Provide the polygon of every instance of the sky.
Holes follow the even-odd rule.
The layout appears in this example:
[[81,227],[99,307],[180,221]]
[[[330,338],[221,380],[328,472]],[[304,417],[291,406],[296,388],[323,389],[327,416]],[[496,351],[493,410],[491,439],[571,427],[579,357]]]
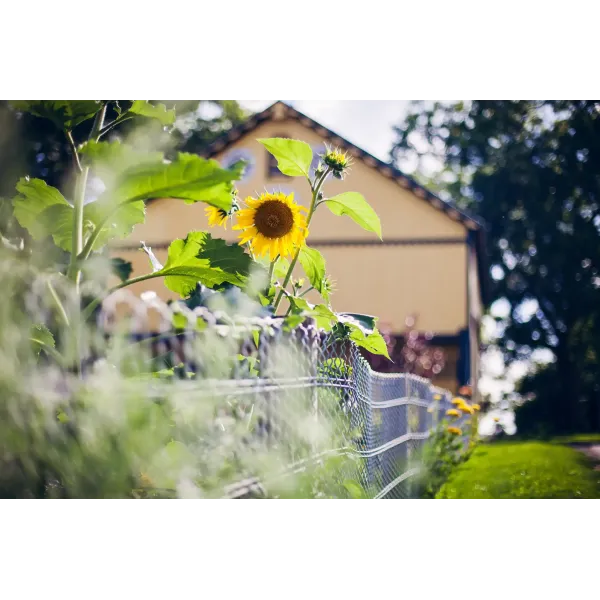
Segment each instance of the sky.
[[[389,153],[394,140],[393,126],[399,124],[407,112],[409,101],[394,100],[376,101],[349,101],[313,100],[291,101],[285,100],[285,102],[382,160],[389,161]],[[491,395],[493,400],[499,401],[504,393],[511,393],[514,389],[514,382],[527,372],[529,365],[523,362],[515,363],[506,371],[501,354],[492,350],[482,357],[482,374],[479,387],[482,393]],[[492,416],[499,416],[507,433],[513,433],[515,429],[513,415],[509,411],[491,412],[487,423],[482,423],[482,433],[493,428]],[[239,101],[242,106],[256,112],[260,111],[276,101],[272,100],[255,100],[253,101]],[[488,318],[484,323],[484,337],[491,336],[496,326],[492,319]],[[491,309],[496,316],[503,316],[503,307],[500,300],[498,305]]]
[[[356,145],[387,162],[389,158],[389,154],[394,138],[392,127],[400,122],[405,114],[410,101],[395,100],[371,101],[302,100],[296,101],[283,100],[288,104],[337,133]],[[253,101],[240,101],[241,105],[253,111],[260,111],[272,104],[275,100],[255,100]]]

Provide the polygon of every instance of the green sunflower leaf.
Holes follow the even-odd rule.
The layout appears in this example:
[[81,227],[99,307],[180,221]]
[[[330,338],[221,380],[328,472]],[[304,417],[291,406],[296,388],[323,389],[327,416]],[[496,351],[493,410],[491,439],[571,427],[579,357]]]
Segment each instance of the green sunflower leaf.
[[136,100],[133,103],[128,112],[138,115],[157,119],[164,125],[172,125],[175,121],[176,116],[174,108],[169,110],[164,104],[158,104],[154,105],[149,103],[148,101]]
[[[48,210],[56,211],[56,216],[61,216],[61,220],[73,210],[71,206],[57,189],[47,185],[42,179],[31,179],[24,177],[18,182],[16,188],[19,193],[13,200],[13,214],[21,226],[26,229],[35,240],[41,240],[49,236],[52,232],[52,223],[46,216],[40,217]],[[62,238],[64,233],[59,233],[57,237]]]
[[166,164],[139,164],[121,173],[114,188],[104,192],[97,202],[109,202],[114,205],[158,198],[173,198],[182,199],[189,203],[201,201],[229,212],[232,204],[232,182],[240,178],[244,165],[237,164],[229,169],[224,169],[214,160],[207,160],[193,154],[179,153],[173,162]]
[[[248,273],[250,257],[245,261],[239,254],[239,245],[228,245],[220,246],[219,266],[214,266],[208,256],[215,259],[214,248],[210,234],[203,232],[191,232],[185,240],[179,239],[172,242],[168,250],[168,258],[164,267],[154,274],[165,277],[165,284],[168,288],[184,297],[188,296],[196,287],[200,283],[211,288],[226,282],[239,286],[244,284],[244,273]],[[207,255],[203,254],[208,244]]]
[[311,147],[307,143],[297,140],[282,138],[264,138],[258,140],[277,160],[280,172],[289,176],[304,176],[308,177],[313,155]]
[[375,232],[381,240],[382,236],[381,225],[378,215],[361,194],[356,192],[345,192],[326,200],[326,204],[333,214],[338,216],[347,215],[365,230]]
[[371,333],[367,334],[357,325],[353,323],[345,323],[345,325],[350,331],[348,337],[357,345],[374,354],[382,355],[391,360],[390,358],[385,340],[378,330],[374,329]]
[[329,298],[329,292],[324,284],[326,275],[325,270],[325,260],[321,253],[315,249],[304,246],[300,249],[299,260],[311,284],[321,295],[327,301]]
[[83,164],[90,166],[96,175],[100,177],[107,188],[114,187],[120,177],[129,169],[143,165],[159,165],[163,163],[164,156],[162,152],[147,152],[139,151],[130,146],[117,141],[109,142],[91,140],[82,145],[79,150]]

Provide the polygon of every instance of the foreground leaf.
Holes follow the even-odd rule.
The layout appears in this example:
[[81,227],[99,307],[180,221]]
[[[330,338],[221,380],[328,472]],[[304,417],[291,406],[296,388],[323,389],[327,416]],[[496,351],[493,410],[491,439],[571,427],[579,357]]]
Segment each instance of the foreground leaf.
[[175,121],[176,115],[174,109],[169,109],[163,104],[152,105],[148,101],[136,100],[133,103],[128,112],[147,117],[157,119],[164,125],[172,125]]
[[279,171],[287,176],[304,176],[308,177],[313,155],[311,147],[307,143],[297,140],[282,138],[265,138],[257,140],[277,159]]
[[304,315],[306,317],[312,317],[315,321],[318,328],[329,332],[338,321],[337,315],[326,306],[322,304],[317,305],[313,305],[303,298],[289,296],[288,300],[292,306],[292,313]]
[[26,101],[11,101],[10,104],[17,110],[30,113],[36,116],[52,120],[59,128],[69,130],[81,123],[95,116],[102,106],[101,102],[90,100],[78,101],[64,100]]
[[326,204],[333,214],[338,216],[347,215],[365,230],[375,232],[381,240],[382,237],[381,226],[380,220],[377,214],[360,193],[354,192],[345,192],[326,200]]
[[141,164],[128,169],[121,174],[115,187],[104,192],[97,202],[115,205],[158,198],[176,198],[185,200],[190,203],[202,201],[228,212],[232,204],[232,182],[240,178],[243,168],[240,164],[225,170],[214,160],[207,160],[192,154],[180,153],[173,162],[166,164]]
[[46,326],[41,324],[31,326],[30,337],[34,353],[38,356],[44,347],[54,349],[55,347],[55,343],[54,336]]
[[100,177],[107,188],[112,187],[118,178],[129,169],[142,165],[163,164],[164,156],[162,152],[142,152],[118,141],[110,142],[101,142],[92,140],[85,143],[79,150],[83,163],[91,167],[94,172]]
[[390,358],[385,340],[377,330],[367,335],[361,328],[353,324],[345,324],[350,327],[351,331],[348,337],[359,346],[374,354],[382,355],[391,360]]
[[228,254],[236,258],[231,258],[229,262],[223,258],[220,264],[227,268],[231,268],[232,272],[227,272],[222,268],[213,266],[208,258],[198,258],[204,250],[207,240],[211,238],[210,234],[203,232],[192,232],[184,240],[178,239],[171,243],[168,252],[168,259],[163,269],[157,271],[156,276],[165,276],[165,284],[168,288],[184,297],[188,296],[196,287],[200,283],[211,288],[226,282],[240,287],[244,282],[243,274],[238,273],[239,261],[237,254],[237,246],[228,246],[222,249],[223,254]]
[[111,272],[115,275],[123,282],[127,281],[130,277],[133,269],[132,263],[121,258],[116,257],[111,259]]
[[204,235],[204,240],[200,245],[200,249],[197,257],[200,259],[207,259],[212,267],[217,267],[227,272],[245,277],[249,276],[252,263],[251,258],[239,244],[229,244],[222,239],[218,238],[214,238],[208,233],[199,232]]
[[364,330],[367,335],[376,329],[378,318],[371,315],[362,314],[354,313],[339,313],[340,320],[352,319]]
[[325,259],[319,251],[315,249],[304,246],[300,249],[299,260],[311,284],[321,295],[326,301],[330,298],[326,287],[324,284],[326,273]]
[[52,207],[63,207],[56,210],[58,215],[73,208],[56,188],[49,186],[41,179],[31,179],[24,177],[18,182],[16,188],[19,193],[13,200],[13,213],[20,225],[28,231],[35,240],[42,240],[52,232],[49,228],[48,217],[39,218],[44,212]]
[[93,250],[98,250],[111,240],[116,239],[124,239],[130,235],[136,225],[144,222],[146,209],[145,204],[141,199],[139,201],[127,203],[112,208],[103,203],[97,202],[88,203],[84,208],[84,225],[87,223],[93,226],[94,230],[100,228],[100,233],[94,244]]

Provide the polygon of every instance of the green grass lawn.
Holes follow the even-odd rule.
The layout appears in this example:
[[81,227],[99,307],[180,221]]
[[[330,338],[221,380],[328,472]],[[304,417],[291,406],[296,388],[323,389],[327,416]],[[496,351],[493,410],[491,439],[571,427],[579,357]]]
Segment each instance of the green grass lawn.
[[484,444],[478,447],[469,460],[458,468],[438,493],[437,498],[485,498],[489,499],[516,498],[530,499],[557,498],[600,498],[600,471],[594,471],[589,460],[579,452],[571,448],[551,443],[533,442],[505,442],[499,443]]

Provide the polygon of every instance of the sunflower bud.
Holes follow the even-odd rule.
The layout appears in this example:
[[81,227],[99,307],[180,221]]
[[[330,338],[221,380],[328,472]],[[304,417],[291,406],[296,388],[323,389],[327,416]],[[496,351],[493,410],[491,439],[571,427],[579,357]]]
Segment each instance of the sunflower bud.
[[344,174],[348,171],[351,164],[351,159],[349,155],[339,149],[326,148],[326,151],[323,157],[323,161],[332,171],[333,176],[339,179],[343,179]]

